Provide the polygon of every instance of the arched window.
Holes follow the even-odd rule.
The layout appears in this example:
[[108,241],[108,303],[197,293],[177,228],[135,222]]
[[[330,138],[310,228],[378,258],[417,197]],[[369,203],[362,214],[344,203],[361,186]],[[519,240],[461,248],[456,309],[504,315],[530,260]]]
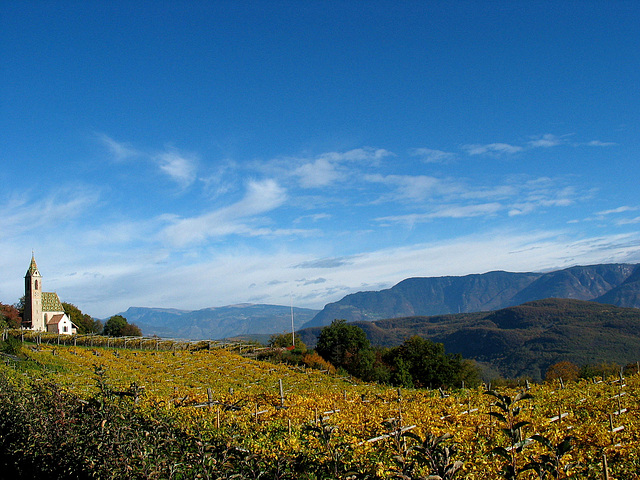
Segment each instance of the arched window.
[[35,290],[38,290],[38,280],[35,280]]

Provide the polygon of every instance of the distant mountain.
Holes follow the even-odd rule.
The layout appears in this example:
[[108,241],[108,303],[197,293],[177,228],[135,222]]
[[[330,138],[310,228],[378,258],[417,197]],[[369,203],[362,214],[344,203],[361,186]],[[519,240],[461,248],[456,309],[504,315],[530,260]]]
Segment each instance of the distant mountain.
[[[134,323],[140,327],[144,335],[157,335],[163,337],[193,339],[219,339],[243,335],[268,334],[287,332],[291,331],[291,306],[286,306],[255,304],[241,304],[228,306],[209,308],[193,311],[172,309],[131,307],[126,311],[119,314],[125,317],[130,323]],[[294,325],[297,329],[310,320],[317,314],[317,310],[294,307]]]
[[608,264],[589,266],[578,266],[546,273],[517,273],[500,271],[462,276],[411,278],[404,280],[391,288],[381,291],[361,292],[349,295],[337,302],[326,305],[304,328],[328,325],[335,319],[345,319],[349,321],[367,321],[410,316],[437,315],[466,312],[489,311],[517,305],[530,301],[553,297],[604,302],[619,306],[640,308],[640,265],[622,264]]
[[[578,365],[612,362],[622,365],[640,360],[640,310],[572,299],[544,299],[496,311],[401,318],[368,322],[356,322],[365,332],[372,344],[382,346],[396,346],[415,334],[443,344],[448,353],[460,353],[463,357],[476,359],[489,374],[499,374],[507,377],[528,376],[535,380],[543,378],[548,366],[563,360],[569,360]],[[321,327],[300,330],[297,335],[308,345],[315,345]]]

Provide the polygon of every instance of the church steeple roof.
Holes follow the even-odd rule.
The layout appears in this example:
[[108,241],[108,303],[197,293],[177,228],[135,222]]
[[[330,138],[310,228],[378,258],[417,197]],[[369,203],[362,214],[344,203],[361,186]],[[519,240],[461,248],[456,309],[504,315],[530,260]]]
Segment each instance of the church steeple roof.
[[39,276],[40,274],[36,263],[34,254],[32,252],[32,258],[26,275],[28,276],[32,276],[36,275]]

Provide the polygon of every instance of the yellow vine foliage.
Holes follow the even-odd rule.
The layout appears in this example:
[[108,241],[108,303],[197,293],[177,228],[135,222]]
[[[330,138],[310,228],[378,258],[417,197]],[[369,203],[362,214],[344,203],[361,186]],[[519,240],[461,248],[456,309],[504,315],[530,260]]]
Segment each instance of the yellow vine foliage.
[[[394,465],[390,431],[384,422],[390,419],[420,436],[450,433],[457,448],[456,459],[465,463],[457,479],[479,480],[500,477],[504,460],[488,453],[497,446],[509,446],[500,424],[489,412],[495,411],[494,397],[484,394],[483,388],[451,391],[445,396],[438,390],[399,389],[361,382],[312,369],[267,363],[244,357],[223,348],[194,351],[164,351],[41,345],[36,351],[28,350],[32,359],[48,367],[50,380],[85,398],[97,394],[95,366],[104,368],[110,385],[123,391],[133,383],[144,387],[145,392],[136,407],[151,418],[160,409],[171,414],[185,432],[195,434],[207,429],[242,440],[245,448],[275,460],[283,453],[304,453],[318,462],[328,462],[334,449],[347,447],[349,467],[354,471],[375,471],[380,477],[391,476]],[[523,401],[519,419],[531,422],[523,428],[523,435],[544,435],[555,446],[571,434],[575,447],[561,460],[564,465],[575,464],[576,478],[602,478],[602,457],[607,455],[610,479],[640,479],[640,375],[635,374],[626,378],[615,377],[595,383],[587,381],[565,382],[563,389],[558,381],[530,385],[531,400]],[[525,448],[518,460],[521,466],[544,453],[543,447],[535,442]],[[328,443],[308,433],[308,426],[321,424],[335,427]],[[312,355],[306,355],[305,363],[316,368],[324,365]],[[538,479],[531,470],[517,478]],[[513,396],[518,390],[501,389],[501,393]]]

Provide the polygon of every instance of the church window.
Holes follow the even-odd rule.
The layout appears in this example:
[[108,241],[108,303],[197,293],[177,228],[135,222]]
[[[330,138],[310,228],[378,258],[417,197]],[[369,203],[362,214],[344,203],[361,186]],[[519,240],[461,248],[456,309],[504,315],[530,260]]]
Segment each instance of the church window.
[[38,287],[38,280],[35,280],[35,288],[37,291]]

